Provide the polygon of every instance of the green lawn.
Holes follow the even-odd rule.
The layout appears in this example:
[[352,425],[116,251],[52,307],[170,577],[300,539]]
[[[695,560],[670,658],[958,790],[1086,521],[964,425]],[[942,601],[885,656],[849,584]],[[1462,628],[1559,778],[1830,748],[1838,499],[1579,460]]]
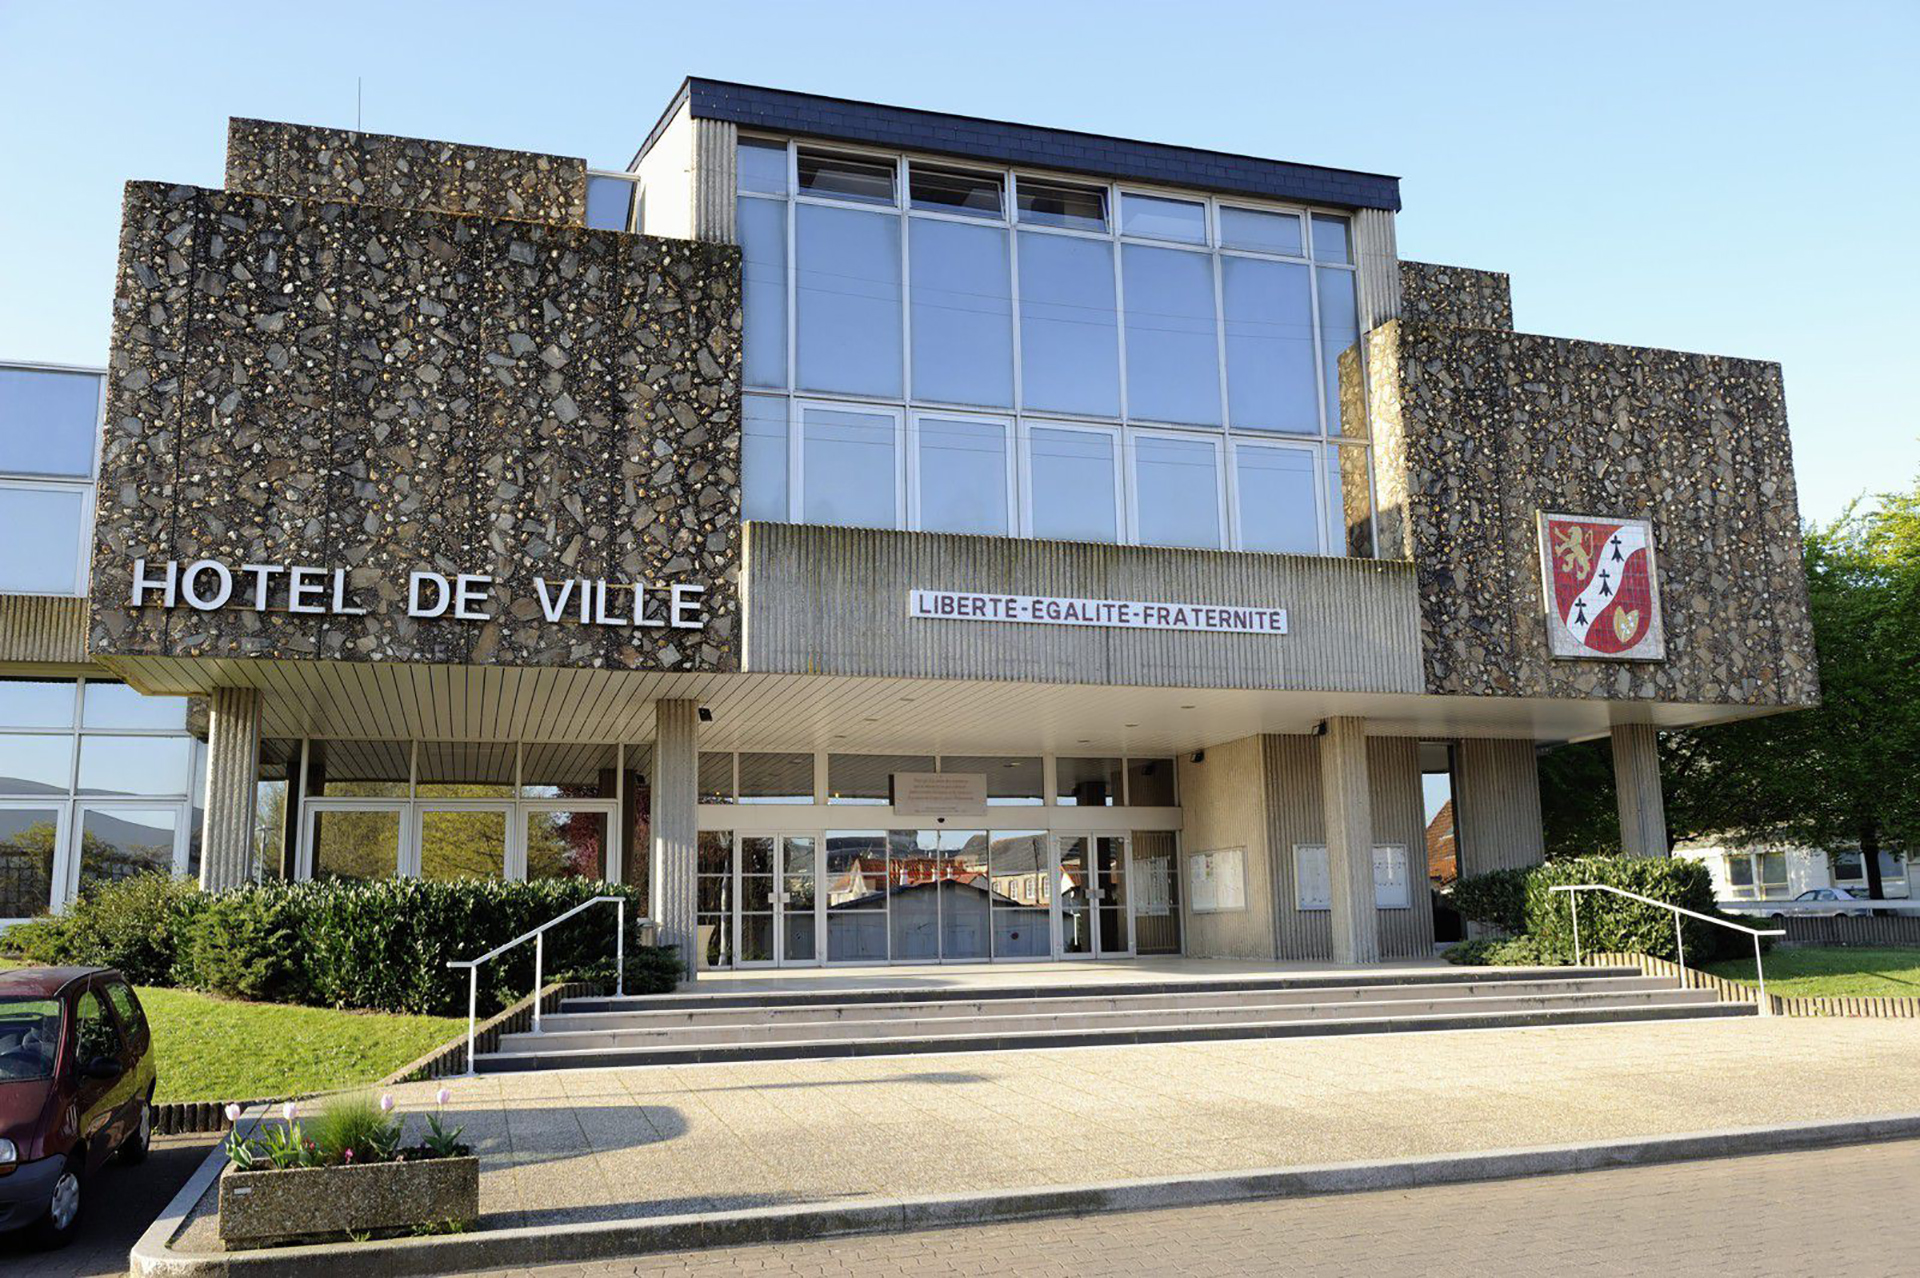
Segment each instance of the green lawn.
[[[1857,948],[1829,947],[1776,948],[1764,959],[1769,993],[1785,996],[1889,996],[1920,997],[1920,947]],[[1752,959],[1712,963],[1707,970],[1725,978],[1751,983],[1755,977]]]
[[465,1031],[465,1019],[355,1012],[229,1000],[182,990],[140,987],[137,992],[150,1020],[157,1048],[157,1101],[246,1100],[369,1084]]

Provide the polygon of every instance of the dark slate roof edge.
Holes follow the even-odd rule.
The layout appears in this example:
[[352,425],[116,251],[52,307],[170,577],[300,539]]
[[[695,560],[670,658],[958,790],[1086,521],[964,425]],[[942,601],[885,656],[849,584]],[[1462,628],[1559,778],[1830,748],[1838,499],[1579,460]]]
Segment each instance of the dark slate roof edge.
[[750,128],[956,156],[992,163],[1076,172],[1101,177],[1347,207],[1400,210],[1398,177],[907,108],[694,77],[685,80],[638,154],[649,151],[684,102],[695,118],[726,120]]

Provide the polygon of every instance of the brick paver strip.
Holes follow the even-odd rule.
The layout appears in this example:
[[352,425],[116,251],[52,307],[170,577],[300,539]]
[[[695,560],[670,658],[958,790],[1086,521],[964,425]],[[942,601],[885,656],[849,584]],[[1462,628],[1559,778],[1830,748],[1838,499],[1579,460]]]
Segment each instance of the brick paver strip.
[[[623,1219],[1174,1177],[1532,1147],[1920,1111],[1920,1022],[1745,1018],[1397,1036],[1224,1042],[1102,1049],[559,1072],[453,1080],[454,1108],[482,1158],[482,1228],[551,1230]],[[182,1251],[214,1249],[213,1221],[196,1212],[174,1245]],[[435,1083],[396,1088],[403,1110],[429,1109]]]
[[1291,1278],[1361,1273],[1376,1278],[1550,1274],[1563,1278],[1609,1275],[1711,1274],[1736,1276],[1832,1274],[1858,1278],[1911,1274],[1920,1248],[1920,1216],[1900,1208],[1920,1181],[1920,1140],[1889,1144],[1589,1172],[1573,1175],[1379,1192],[993,1224],[944,1230],[667,1254],[631,1260],[514,1271],[544,1278],[696,1278],[749,1272],[769,1278],[804,1275],[935,1278],[996,1273],[1050,1275],[1286,1273]]

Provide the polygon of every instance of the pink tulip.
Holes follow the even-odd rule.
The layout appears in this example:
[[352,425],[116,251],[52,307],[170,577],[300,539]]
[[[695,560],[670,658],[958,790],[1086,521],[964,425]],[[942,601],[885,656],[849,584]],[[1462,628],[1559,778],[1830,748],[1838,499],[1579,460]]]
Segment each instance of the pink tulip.
[[444,1106],[451,1100],[451,1092],[449,1088],[443,1087],[436,1093],[436,1099],[438,1104]]

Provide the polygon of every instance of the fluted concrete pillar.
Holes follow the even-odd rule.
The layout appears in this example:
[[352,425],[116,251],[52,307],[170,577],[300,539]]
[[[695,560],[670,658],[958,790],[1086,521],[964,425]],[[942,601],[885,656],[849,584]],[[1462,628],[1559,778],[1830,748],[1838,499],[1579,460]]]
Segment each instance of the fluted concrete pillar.
[[1612,753],[1623,852],[1629,856],[1662,857],[1670,855],[1657,750],[1657,729],[1649,723],[1615,724],[1611,730]]
[[1372,858],[1374,842],[1365,719],[1356,717],[1329,718],[1319,742],[1325,831],[1329,868],[1333,960],[1341,964],[1372,964],[1381,960]]
[[658,924],[659,944],[678,947],[685,969],[684,980],[693,981],[698,967],[695,943],[697,839],[697,703],[688,699],[655,701],[656,725],[650,805],[650,911]]
[[257,688],[214,688],[208,700],[208,768],[204,800],[205,816],[200,873],[201,887],[209,891],[220,891],[254,880],[253,848],[262,700]]

